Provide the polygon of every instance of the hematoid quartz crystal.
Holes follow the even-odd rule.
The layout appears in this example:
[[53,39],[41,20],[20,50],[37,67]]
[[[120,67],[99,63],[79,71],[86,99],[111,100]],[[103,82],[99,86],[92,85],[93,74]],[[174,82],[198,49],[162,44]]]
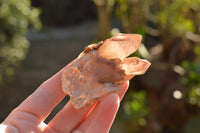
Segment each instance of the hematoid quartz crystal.
[[139,47],[142,38],[141,35],[135,34],[124,34],[120,33],[104,41],[97,44],[93,44],[85,48],[85,49],[66,69],[62,74],[62,86],[63,90],[66,94],[70,96],[70,101],[73,106],[77,109],[81,108],[87,105],[90,105],[100,100],[104,96],[110,93],[120,91],[125,81],[129,80],[136,75],[140,75],[145,73],[149,67],[151,63],[146,60],[135,57],[127,57],[136,51]]

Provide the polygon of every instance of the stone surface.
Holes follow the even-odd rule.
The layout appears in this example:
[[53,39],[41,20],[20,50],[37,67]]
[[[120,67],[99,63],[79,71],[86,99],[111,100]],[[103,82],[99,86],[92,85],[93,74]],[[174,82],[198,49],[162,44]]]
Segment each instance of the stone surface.
[[75,61],[69,65],[69,67],[63,72],[62,77],[62,86],[63,90],[66,94],[70,95],[70,100],[73,106],[77,109],[84,107],[86,105],[90,105],[101,99],[104,96],[112,92],[117,92],[121,89],[124,82],[131,79],[133,76],[137,75],[144,74],[150,65],[149,61],[143,60],[136,57],[125,58],[137,50],[139,46],[141,40],[141,36],[136,34],[118,34],[113,37],[97,44],[94,44],[87,47],[85,49]]

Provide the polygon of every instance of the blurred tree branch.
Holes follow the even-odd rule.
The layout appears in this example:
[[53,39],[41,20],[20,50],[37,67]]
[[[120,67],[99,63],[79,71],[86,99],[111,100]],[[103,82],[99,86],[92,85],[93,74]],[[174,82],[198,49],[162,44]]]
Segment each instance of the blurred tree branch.
[[115,0],[93,0],[93,1],[97,7],[98,19],[98,38],[99,42],[101,40],[105,40],[108,35],[109,31],[110,33],[111,27],[111,18],[113,9],[115,2]]

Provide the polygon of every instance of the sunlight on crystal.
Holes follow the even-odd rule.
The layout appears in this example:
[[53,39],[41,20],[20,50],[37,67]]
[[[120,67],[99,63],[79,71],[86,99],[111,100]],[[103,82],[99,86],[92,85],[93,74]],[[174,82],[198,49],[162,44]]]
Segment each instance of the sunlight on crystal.
[[176,99],[181,99],[182,97],[182,92],[178,90],[175,90],[173,93],[173,97]]

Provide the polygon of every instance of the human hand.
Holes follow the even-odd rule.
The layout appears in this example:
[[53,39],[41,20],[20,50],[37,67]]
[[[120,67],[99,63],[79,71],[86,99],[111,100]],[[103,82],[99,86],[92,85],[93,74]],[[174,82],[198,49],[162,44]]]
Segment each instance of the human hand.
[[105,133],[109,132],[111,126],[113,122],[119,107],[120,101],[123,97],[128,88],[129,82],[125,82],[120,92],[118,93],[112,93],[106,96],[99,102],[89,107],[85,107],[81,109],[75,109],[69,101],[60,112],[47,124],[44,123],[44,121],[51,112],[56,106],[66,95],[62,90],[61,85],[61,76],[62,72],[65,68],[56,74],[46,81],[39,86],[33,94],[32,94],[15,109],[10,113],[0,126],[0,132],[3,133]]

